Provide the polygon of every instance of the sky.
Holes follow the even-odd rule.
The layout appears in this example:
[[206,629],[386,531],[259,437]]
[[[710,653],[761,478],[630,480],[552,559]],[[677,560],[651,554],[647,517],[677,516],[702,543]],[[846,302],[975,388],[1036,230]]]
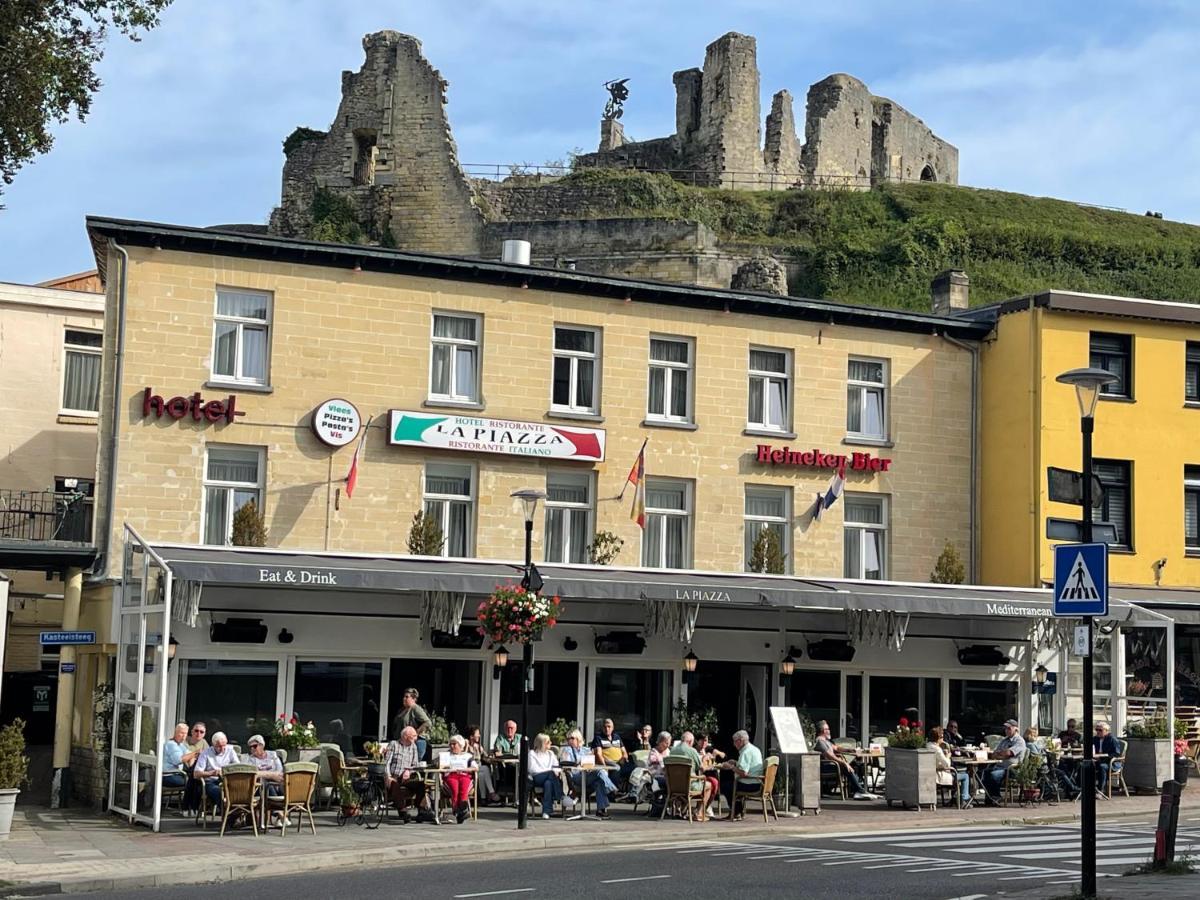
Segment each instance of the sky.
[[1080,201],[1200,224],[1200,138],[1194,89],[1200,82],[1200,4],[1187,0],[939,0],[811,2],[807,0],[441,0],[437,4],[388,0],[349,5],[321,0],[177,0],[140,43],[112,35],[99,71],[103,83],[87,119],[57,126],[52,151],[21,170],[0,199],[0,281],[31,283],[94,267],[83,224],[88,214],[194,225],[266,221],[279,198],[283,140],[298,124],[325,129],[337,110],[341,71],[362,66],[362,35],[389,27],[420,38],[427,58],[448,81],[448,113],[462,162],[473,164],[543,163],[596,147],[606,79],[631,78],[623,125],[633,140],[664,136],[674,132],[673,71],[702,65],[706,45],[729,30],[756,36],[765,115],[774,91],[791,90],[801,131],[807,86],[834,72],[851,73],[918,116],[960,150],[960,183]]

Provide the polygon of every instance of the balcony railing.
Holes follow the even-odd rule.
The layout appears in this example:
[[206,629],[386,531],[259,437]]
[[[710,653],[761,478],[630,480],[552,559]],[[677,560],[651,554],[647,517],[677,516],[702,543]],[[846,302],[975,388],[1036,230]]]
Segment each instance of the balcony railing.
[[92,508],[89,497],[82,491],[53,492],[49,491],[29,491],[0,488],[0,542],[17,540],[39,542],[52,541],[90,544],[92,537]]

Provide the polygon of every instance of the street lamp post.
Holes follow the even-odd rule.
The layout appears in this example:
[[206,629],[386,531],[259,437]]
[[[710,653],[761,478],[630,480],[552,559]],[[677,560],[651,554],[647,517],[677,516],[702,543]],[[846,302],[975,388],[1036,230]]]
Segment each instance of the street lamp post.
[[[528,726],[529,683],[533,662],[533,644],[527,640],[523,644],[522,669],[522,711],[517,779],[518,807],[518,829],[527,828],[528,798],[528,753],[529,749]],[[511,493],[512,497],[520,500],[523,508],[525,541],[524,572],[521,584],[527,591],[539,591],[542,585],[542,580],[532,562],[532,540],[533,522],[538,501],[545,498],[545,492],[532,489],[523,489]]]
[[[1081,892],[1084,898],[1094,898],[1096,894],[1096,797],[1093,740],[1094,722],[1093,644],[1093,616],[1083,616],[1088,652],[1083,659],[1083,681],[1084,757],[1081,763]],[[1092,440],[1094,428],[1094,414],[1102,387],[1120,380],[1108,371],[1096,368],[1082,368],[1068,371],[1056,377],[1058,382],[1075,386],[1080,412],[1080,425],[1082,440],[1082,499],[1081,537],[1084,544],[1093,542],[1092,511],[1092,483],[1093,473]]]

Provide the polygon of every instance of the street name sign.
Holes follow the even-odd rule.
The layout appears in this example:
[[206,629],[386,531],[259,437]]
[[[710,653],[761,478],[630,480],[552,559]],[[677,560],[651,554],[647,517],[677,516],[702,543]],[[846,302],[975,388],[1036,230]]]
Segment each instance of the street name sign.
[[1059,617],[1104,616],[1108,614],[1108,596],[1107,545],[1100,543],[1085,544],[1063,544],[1054,547],[1053,615]]
[[81,645],[96,644],[96,631],[42,631],[40,635],[40,644],[44,646]]

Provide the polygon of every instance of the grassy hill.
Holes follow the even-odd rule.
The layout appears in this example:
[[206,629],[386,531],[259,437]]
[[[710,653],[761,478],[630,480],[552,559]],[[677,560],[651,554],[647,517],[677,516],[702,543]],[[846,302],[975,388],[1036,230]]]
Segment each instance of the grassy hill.
[[602,187],[618,201],[608,214],[700,220],[715,230],[726,244],[763,245],[802,264],[803,276],[792,284],[794,294],[865,304],[926,310],[931,276],[948,267],[964,268],[970,276],[973,306],[1048,288],[1200,302],[1200,227],[1045,198],[937,184],[890,185],[868,192],[832,191],[748,192],[689,187],[664,175],[612,170],[581,170],[567,180]]

